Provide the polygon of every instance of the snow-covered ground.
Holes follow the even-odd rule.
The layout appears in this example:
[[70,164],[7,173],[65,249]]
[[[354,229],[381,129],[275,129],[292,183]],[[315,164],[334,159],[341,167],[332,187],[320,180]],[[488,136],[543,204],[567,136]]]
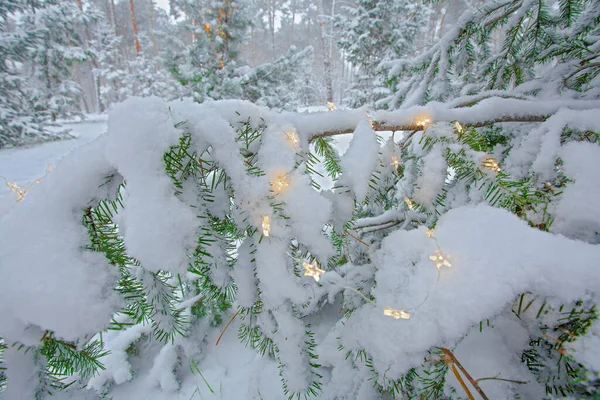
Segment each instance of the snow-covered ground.
[[[89,121],[76,123],[64,124],[60,129],[71,129],[70,133],[77,137],[74,139],[51,142],[24,147],[20,147],[0,150],[0,175],[11,182],[15,182],[21,187],[26,187],[44,175],[49,165],[53,165],[64,156],[76,148],[91,141],[106,131],[106,117],[99,117]],[[6,197],[8,190],[4,181],[0,186],[0,198]]]

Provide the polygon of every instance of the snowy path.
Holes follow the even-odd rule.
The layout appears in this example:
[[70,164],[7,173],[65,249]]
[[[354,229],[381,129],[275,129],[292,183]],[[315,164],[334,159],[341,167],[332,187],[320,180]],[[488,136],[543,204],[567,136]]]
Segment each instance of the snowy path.
[[[63,124],[62,129],[72,129],[71,134],[77,137],[75,139],[58,141],[23,147],[0,150],[0,176],[4,177],[11,182],[16,182],[20,187],[25,187],[44,175],[49,164],[53,165],[63,157],[76,148],[93,140],[106,131],[106,122],[105,118],[79,123]],[[0,185],[0,198],[7,196],[8,190],[3,181]]]

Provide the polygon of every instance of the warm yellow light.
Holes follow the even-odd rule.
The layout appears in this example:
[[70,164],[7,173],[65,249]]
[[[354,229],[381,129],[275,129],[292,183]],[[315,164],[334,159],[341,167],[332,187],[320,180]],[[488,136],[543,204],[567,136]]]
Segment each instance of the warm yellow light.
[[483,163],[484,168],[485,168],[498,173],[502,171],[499,164],[497,160],[493,158],[487,158]]
[[287,133],[286,131],[286,136],[287,140],[291,143],[294,148],[298,147],[299,143],[299,138],[296,132],[292,131],[288,131]]
[[432,238],[434,237],[434,231],[430,230],[427,230],[426,233],[427,237]]
[[18,186],[16,182],[12,182],[6,181],[6,185],[9,190],[14,192],[17,196],[17,201],[19,201],[23,200],[26,195],[26,190],[23,189],[19,186]]
[[262,222],[262,228],[263,234],[265,237],[269,237],[271,225],[270,222],[270,217],[268,216],[264,216]]
[[431,124],[431,119],[427,117],[423,117],[418,119],[417,118],[416,125],[420,127],[425,128]]
[[407,197],[405,197],[405,201],[410,211],[411,210],[412,210],[414,206],[413,202]]
[[311,264],[310,264],[306,262],[303,263],[303,268],[304,266],[305,270],[304,276],[310,276],[314,278],[317,283],[320,279],[320,275],[324,274],[326,272],[318,267],[317,261],[316,260]]
[[205,24],[204,27],[204,28],[206,32],[210,32],[211,30],[211,26],[209,24]]
[[428,258],[434,262],[435,262],[437,268],[440,269],[441,266],[451,267],[451,264],[449,260],[441,254],[439,250],[436,250],[436,254],[431,256]]
[[384,315],[394,317],[392,318],[399,319],[410,319],[410,314],[402,310],[397,310],[387,307],[384,310]]
[[400,161],[398,156],[392,156],[392,164],[397,170],[400,165]]
[[456,129],[458,133],[462,133],[463,132],[463,128],[461,124],[457,121],[456,120],[455,124],[454,124]]
[[370,117],[368,117],[368,121],[370,125],[371,128],[373,129],[375,126],[373,119]]
[[336,110],[336,106],[333,102],[329,102],[328,100],[327,105],[327,106],[330,112],[331,111]]
[[276,193],[280,193],[286,189],[289,185],[289,184],[285,175],[281,174],[277,178],[272,184],[272,188]]

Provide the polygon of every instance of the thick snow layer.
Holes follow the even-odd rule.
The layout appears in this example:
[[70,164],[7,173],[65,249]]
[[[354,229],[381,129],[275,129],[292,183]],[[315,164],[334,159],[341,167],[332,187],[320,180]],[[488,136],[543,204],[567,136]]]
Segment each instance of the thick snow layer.
[[2,394],[4,400],[20,400],[25,398],[32,399],[36,397],[35,386],[30,383],[38,380],[36,375],[40,372],[38,367],[35,363],[35,353],[32,351],[25,353],[13,347],[5,350],[3,354],[3,364],[0,364],[0,367],[6,368],[6,376],[11,383]]
[[184,273],[188,267],[188,251],[195,246],[197,223],[193,210],[175,196],[173,183],[165,172],[163,156],[170,146],[178,144],[180,135],[163,101],[156,98],[145,98],[129,100],[114,108],[109,117],[106,156],[127,183],[124,209],[119,214],[119,221],[123,226],[124,238],[129,254],[140,261],[146,269],[154,272],[165,269],[178,273]]
[[106,187],[99,187],[113,170],[105,158],[106,137],[102,137],[65,157],[57,167],[39,184],[31,187],[27,196],[0,220],[0,274],[3,278],[0,282],[0,318],[3,322],[2,334],[6,339],[30,345],[37,344],[45,328],[54,331],[58,337],[71,340],[103,330],[121,303],[113,290],[119,275],[118,270],[109,264],[103,254],[85,250],[88,243],[88,234],[81,221],[84,210],[96,199],[107,198]]
[[104,385],[112,381],[118,385],[127,381],[132,378],[131,366],[127,360],[127,355],[126,351],[130,345],[142,337],[142,335],[151,333],[152,329],[147,325],[135,325],[122,332],[112,332],[112,334],[104,335],[104,346],[110,353],[104,357],[102,361],[106,369],[101,371],[89,381],[88,387],[101,391]]
[[452,347],[467,333],[467,328],[492,315],[498,314],[520,293],[530,291],[566,302],[572,301],[587,290],[596,290],[600,285],[600,277],[597,266],[589,261],[600,257],[600,248],[530,228],[526,223],[506,211],[484,205],[451,210],[439,219],[435,234],[443,255],[447,255],[453,265],[449,268],[442,266],[438,273],[435,265],[428,257],[436,252],[436,242],[425,235],[425,229],[394,232],[385,239],[377,260],[376,287],[373,292],[377,302],[381,306],[403,309],[411,313],[411,320],[397,320],[386,318],[370,304],[365,305],[346,322],[341,343],[349,349],[365,349],[373,356],[375,369],[391,379],[398,378],[410,368],[421,364],[423,353],[434,345]]
[[585,335],[575,342],[569,344],[570,349],[573,356],[577,361],[588,367],[595,372],[600,375],[600,326],[596,323]]
[[416,188],[413,195],[413,201],[427,205],[432,205],[443,186],[446,178],[446,173],[447,167],[446,162],[443,156],[443,148],[440,146],[436,146],[423,158],[422,175],[417,179]]
[[355,195],[357,203],[361,203],[365,200],[369,186],[371,176],[377,165],[377,157],[380,146],[379,145],[376,134],[370,126],[367,119],[363,119],[356,127],[350,146],[342,158],[340,164],[344,173],[339,183],[349,185]]
[[555,213],[555,220],[551,231],[597,244],[600,239],[600,214],[598,210],[598,199],[600,199],[600,171],[597,167],[597,162],[600,158],[600,148],[596,144],[581,142],[572,142],[561,148],[560,155],[564,164],[563,168],[566,176],[576,181],[567,185],[556,206]]
[[564,108],[560,110],[546,121],[523,137],[523,142],[517,145],[510,153],[506,161],[512,174],[517,177],[522,177],[533,170],[542,182],[555,177],[555,165],[561,145],[561,135],[565,127],[582,131],[591,130],[600,130],[600,123],[597,119],[597,110],[572,110]]

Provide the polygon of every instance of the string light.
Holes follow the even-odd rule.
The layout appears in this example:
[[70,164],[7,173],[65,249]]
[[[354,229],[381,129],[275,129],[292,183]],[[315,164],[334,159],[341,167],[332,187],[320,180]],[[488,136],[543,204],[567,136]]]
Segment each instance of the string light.
[[20,201],[24,199],[26,195],[26,190],[22,189],[16,182],[12,182],[6,181],[6,185],[9,190],[13,192],[17,195],[17,200],[15,201]]
[[320,279],[320,275],[321,275],[325,273],[325,271],[319,268],[316,260],[314,260],[312,264],[310,264],[306,262],[303,263],[303,268],[304,266],[305,270],[304,276],[310,276],[314,278],[317,283]]
[[435,262],[436,266],[439,270],[441,266],[451,267],[451,265],[452,265],[448,259],[441,254],[439,250],[436,250],[436,254],[431,256],[428,258],[434,262]]
[[336,106],[333,102],[329,102],[328,100],[327,104],[327,108],[328,106],[329,111],[333,111],[336,110],[337,107]]
[[370,126],[373,130],[375,126],[373,119],[370,117],[368,117],[368,121],[370,125]]
[[502,171],[499,164],[497,160],[493,158],[487,158],[483,163],[484,168],[485,168],[498,173]]
[[274,191],[278,194],[285,190],[289,185],[289,184],[285,175],[283,174],[282,174],[277,177],[277,179],[272,183],[272,187]]
[[22,201],[26,196],[29,189],[35,184],[40,184],[43,180],[45,176],[51,172],[53,167],[50,163],[46,169],[44,177],[40,178],[36,179],[33,184],[30,184],[27,188],[23,188],[19,186],[16,182],[12,182],[2,176],[0,176],[5,182],[6,186],[8,190],[14,192],[17,196],[16,202]]
[[286,131],[286,136],[287,140],[291,143],[294,148],[297,148],[299,144],[299,138],[296,132],[292,131],[288,131],[287,133]]
[[426,233],[427,237],[432,238],[434,238],[434,231],[430,230],[427,230]]
[[400,165],[400,161],[398,156],[392,156],[392,164],[397,170]]
[[264,216],[262,222],[262,228],[263,234],[265,237],[269,237],[271,225],[270,222],[270,217],[268,216]]
[[463,128],[461,124],[457,121],[454,123],[456,130],[459,132],[457,133],[461,133],[463,132]]
[[410,314],[402,310],[398,310],[387,307],[384,310],[384,315],[389,316],[396,319],[410,319]]
[[414,204],[408,197],[404,197],[406,198],[404,199],[410,211],[411,210],[412,210],[414,206]]
[[425,128],[431,124],[431,119],[427,117],[425,117],[417,119],[416,124],[416,125],[420,127]]

